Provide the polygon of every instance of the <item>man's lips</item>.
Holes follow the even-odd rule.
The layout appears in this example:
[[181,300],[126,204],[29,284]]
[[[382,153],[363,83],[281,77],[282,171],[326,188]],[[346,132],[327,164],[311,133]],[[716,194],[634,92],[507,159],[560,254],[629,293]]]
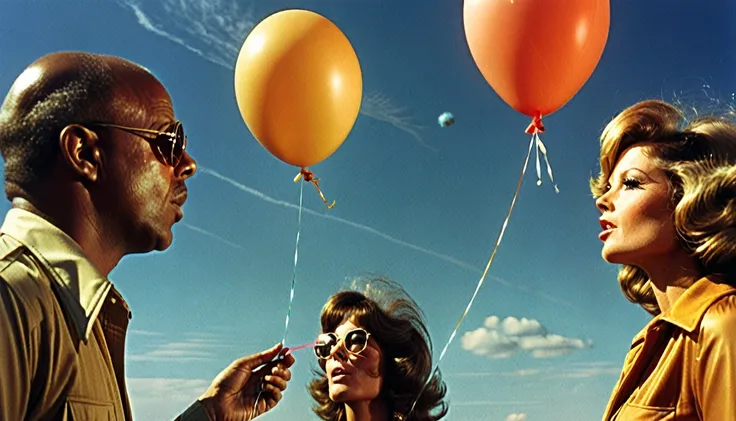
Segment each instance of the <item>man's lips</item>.
[[175,193],[171,202],[181,208],[184,204],[186,201],[188,197],[188,193],[186,188],[183,189]]
[[174,195],[171,201],[172,204],[175,205],[176,216],[175,217],[175,222],[179,222],[183,217],[183,210],[182,208],[188,197],[188,193],[185,187],[177,191]]

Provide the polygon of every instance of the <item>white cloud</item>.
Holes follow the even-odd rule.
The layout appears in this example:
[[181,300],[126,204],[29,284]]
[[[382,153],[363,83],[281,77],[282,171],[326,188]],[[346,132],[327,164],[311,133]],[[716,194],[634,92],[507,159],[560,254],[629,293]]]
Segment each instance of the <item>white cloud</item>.
[[520,350],[517,338],[508,337],[498,331],[482,327],[475,330],[467,332],[462,336],[461,341],[463,349],[469,350],[475,354],[485,356],[489,358],[507,358],[512,356]]
[[159,332],[148,331],[144,330],[132,329],[128,331],[129,334],[143,336],[159,336],[163,334]]
[[523,377],[537,375],[544,371],[540,369],[520,369],[518,370],[503,372],[496,372],[498,371],[490,372],[478,371],[472,372],[450,373],[445,373],[444,376],[449,377]]
[[484,400],[480,401],[455,401],[451,402],[451,406],[461,406],[465,407],[470,406],[515,406],[526,405],[524,406],[541,405],[545,403],[542,401],[503,401]]
[[[236,0],[163,0],[159,2],[144,2],[140,0],[118,0],[119,4],[133,12],[138,22],[144,29],[173,42],[209,61],[229,69],[233,69],[242,44],[250,32],[257,23],[253,9],[243,9]],[[420,145],[434,151],[438,150],[424,142],[420,132],[423,128],[415,124],[407,114],[407,108],[396,105],[386,94],[378,92],[364,94],[360,113],[375,120],[387,123],[408,134]]]
[[584,341],[580,339],[568,338],[554,334],[545,335],[523,336],[519,338],[520,347],[524,350],[529,351],[533,357],[540,358],[546,358],[566,355],[576,350],[588,348],[592,346],[592,341]]
[[559,366],[555,366],[540,368],[527,368],[510,371],[484,371],[462,372],[450,372],[443,374],[447,377],[462,377],[466,378],[471,377],[475,378],[482,377],[536,377],[533,381],[567,379],[575,379],[590,378],[600,376],[619,376],[621,372],[621,368],[620,364],[608,361],[596,361],[592,362],[577,362]]
[[591,368],[574,368],[552,373],[548,376],[544,378],[544,380],[565,378],[569,379],[572,378],[577,379],[595,377],[603,375],[610,375],[617,376],[621,374],[621,367],[593,367]]
[[526,421],[528,416],[524,413],[511,413],[506,417],[506,421]]
[[148,350],[142,352],[129,354],[128,359],[131,361],[154,361],[183,362],[198,361],[216,359],[219,352],[224,348],[230,347],[230,345],[221,340],[193,336],[180,340],[147,344]]
[[437,149],[427,144],[423,139],[420,133],[422,127],[413,123],[411,118],[407,114],[406,108],[395,105],[391,99],[384,94],[379,92],[375,92],[364,95],[360,113],[377,120],[388,123],[412,136],[419,144],[437,153]]
[[143,419],[151,421],[170,421],[180,414],[204,392],[210,384],[210,380],[173,378],[129,378],[126,382],[130,397],[134,419]]
[[482,327],[464,333],[461,339],[461,347],[476,354],[490,358],[508,358],[520,352],[526,352],[535,358],[550,358],[569,354],[577,350],[588,348],[592,346],[592,342],[574,338],[569,338],[556,334],[549,334],[539,321],[525,318],[519,319],[512,317],[501,320],[496,316],[490,316],[485,319]]
[[503,320],[503,328],[506,334],[514,336],[541,335],[546,334],[545,330],[537,320],[522,318],[521,320],[514,317],[508,317]]

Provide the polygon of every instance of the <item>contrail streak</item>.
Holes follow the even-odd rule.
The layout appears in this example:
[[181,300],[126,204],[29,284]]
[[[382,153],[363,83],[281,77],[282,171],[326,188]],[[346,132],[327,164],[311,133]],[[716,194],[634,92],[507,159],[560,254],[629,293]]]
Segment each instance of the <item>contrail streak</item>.
[[[448,255],[437,252],[414,244],[394,237],[369,226],[327,214],[317,212],[308,208],[303,208],[302,212],[322,218],[334,221],[372,234],[398,245],[435,257],[439,259],[477,274],[483,273],[479,268],[469,263]],[[298,210],[298,206],[287,201],[276,199],[248,186],[247,186],[212,169],[199,166],[198,171],[209,175],[229,184],[238,189],[268,203],[292,209]],[[488,277],[505,286],[538,296],[546,300],[572,308],[575,308],[572,304],[542,292],[537,291],[529,287],[494,276]]]

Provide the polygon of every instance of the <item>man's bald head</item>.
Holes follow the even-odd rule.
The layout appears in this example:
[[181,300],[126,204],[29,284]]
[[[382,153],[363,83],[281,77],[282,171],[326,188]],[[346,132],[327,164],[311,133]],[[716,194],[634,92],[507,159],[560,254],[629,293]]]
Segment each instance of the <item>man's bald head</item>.
[[6,193],[12,184],[26,190],[30,188],[49,174],[60,152],[59,136],[63,128],[72,124],[113,121],[125,110],[115,106],[119,93],[136,88],[129,85],[144,78],[160,85],[154,76],[141,66],[118,57],[80,52],[58,52],[41,57],[25,69],[14,82],[0,109],[0,152],[5,162]]

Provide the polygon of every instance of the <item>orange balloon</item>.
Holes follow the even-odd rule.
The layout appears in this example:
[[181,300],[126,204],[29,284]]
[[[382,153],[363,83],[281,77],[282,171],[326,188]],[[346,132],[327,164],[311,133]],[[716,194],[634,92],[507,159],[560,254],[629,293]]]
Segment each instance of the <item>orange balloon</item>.
[[360,108],[362,96],[362,75],[358,58],[349,41],[336,25],[321,15],[307,10],[287,10],[271,15],[255,26],[244,42],[235,65],[235,93],[240,112],[251,133],[270,153],[288,164],[305,167],[321,162],[335,152],[342,144],[353,127]]
[[474,61],[489,84],[508,105],[523,114],[534,117],[550,115],[562,107],[581,89],[597,66],[607,41],[610,23],[610,9],[609,0],[464,0],[464,24],[467,41]]

